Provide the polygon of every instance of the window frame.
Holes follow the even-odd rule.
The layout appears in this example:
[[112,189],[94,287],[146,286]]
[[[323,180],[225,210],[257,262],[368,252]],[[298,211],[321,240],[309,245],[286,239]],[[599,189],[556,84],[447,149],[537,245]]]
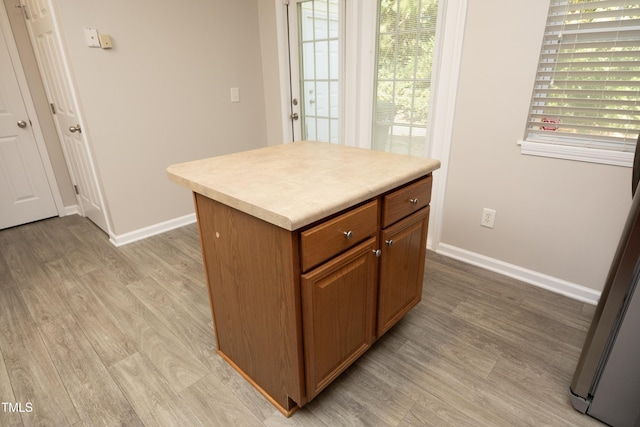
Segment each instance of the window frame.
[[547,142],[540,142],[524,139],[517,142],[521,149],[521,154],[560,159],[626,167],[633,167],[633,162],[634,152],[624,152],[572,146]]
[[[441,32],[443,27],[438,21],[443,17],[442,0],[434,0],[438,5],[435,19],[436,25],[428,25],[416,16],[415,27],[397,28],[388,29],[385,33],[380,33],[380,27],[382,19],[382,12],[379,7],[382,0],[376,0],[376,22],[374,46],[374,59],[372,117],[371,121],[372,131],[371,148],[411,155],[426,156],[432,143],[430,133],[433,123],[431,111],[434,99],[432,95],[435,91],[437,86],[437,71],[440,64],[441,43],[443,39]],[[384,77],[380,75],[381,66],[380,61],[380,39],[385,36],[392,37],[401,37],[408,35],[415,37],[414,51],[409,55],[413,68],[410,76],[403,75],[397,68],[392,71],[390,76]],[[420,56],[417,51],[418,39],[423,36],[430,36],[433,32],[434,48],[431,59],[433,66],[426,75],[421,75],[418,66]],[[411,86],[411,103],[408,120],[397,120],[396,100],[399,95],[398,87]],[[390,110],[386,111],[378,104],[380,83],[385,83],[393,87],[392,94],[393,105],[387,102],[388,106],[392,108],[392,117],[386,117]],[[429,85],[426,91],[428,95],[427,103],[428,107],[425,120],[418,120],[416,104],[421,97],[417,94],[421,87],[425,90],[425,83]],[[384,125],[390,126],[389,134],[384,143],[378,139],[381,132],[375,130],[382,116]],[[402,142],[398,140],[399,134],[393,132],[401,127],[406,133]],[[428,0],[419,0],[418,7],[423,6]],[[395,45],[394,55],[398,55],[399,48]],[[397,7],[401,0],[393,0]],[[413,138],[420,142],[416,143]]]
[[[516,141],[521,148],[521,154],[603,164],[627,167],[632,167],[634,151],[624,151],[620,149],[608,149],[589,147],[590,141],[587,135],[581,135],[575,138],[559,135],[555,138],[553,134],[547,134],[536,137],[535,130],[530,129],[531,118],[536,107],[532,101],[537,88],[532,87],[532,99],[527,112],[527,122],[522,140]],[[534,81],[539,81],[539,75],[549,72],[548,63],[542,64],[540,59],[538,60]],[[547,24],[545,24],[545,34],[541,43],[541,58],[545,51],[545,40],[549,35]],[[552,18],[551,13],[553,8],[563,2],[552,1],[547,14],[547,23]]]

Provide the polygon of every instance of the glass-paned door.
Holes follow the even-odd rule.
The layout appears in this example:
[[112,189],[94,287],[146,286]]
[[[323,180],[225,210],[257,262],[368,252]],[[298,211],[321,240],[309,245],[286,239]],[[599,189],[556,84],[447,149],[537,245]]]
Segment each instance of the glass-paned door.
[[425,156],[427,151],[427,132],[432,66],[435,55],[436,27],[438,12],[438,0],[378,0],[378,30],[377,37],[372,139],[372,148],[385,151],[421,156]]
[[291,66],[292,116],[292,127],[295,140],[312,140],[335,143],[341,143],[340,117],[341,113],[341,54],[342,0],[292,0],[289,5],[289,29]]

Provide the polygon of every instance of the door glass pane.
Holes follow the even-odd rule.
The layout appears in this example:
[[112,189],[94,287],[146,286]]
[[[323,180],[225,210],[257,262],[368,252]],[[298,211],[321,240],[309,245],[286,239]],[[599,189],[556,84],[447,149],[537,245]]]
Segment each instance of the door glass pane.
[[303,139],[316,140],[326,142],[339,143],[339,98],[338,94],[339,76],[339,0],[310,0],[298,4],[298,9],[300,56],[301,100],[302,109],[301,114],[302,135]]
[[329,42],[329,65],[330,67],[329,72],[329,76],[332,81],[337,81],[339,76],[339,61],[338,59],[339,45],[337,40],[333,40]]
[[322,81],[326,82],[329,77],[329,65],[330,59],[328,45],[328,41],[315,41],[315,67],[316,81]]
[[421,156],[425,156],[427,151],[427,131],[432,65],[436,37],[436,24],[438,9],[438,0],[378,0],[378,29],[376,55],[376,71],[372,143],[372,148],[380,150]]
[[304,139],[311,140],[320,140],[317,138],[316,131],[316,123],[317,121],[315,117],[307,118],[309,117],[305,118],[303,123],[303,127],[305,130],[306,138]]
[[[337,83],[330,83],[330,103],[329,101],[330,109],[330,117],[337,117],[338,115],[338,102],[339,98],[338,85]],[[337,123],[337,120],[334,121]]]
[[339,143],[338,134],[339,136],[339,123],[337,119],[331,119],[330,127],[331,125],[330,131],[331,139],[329,142],[337,144]]
[[330,126],[329,120],[326,118],[319,117],[316,119],[317,129],[317,140],[322,141],[331,142],[330,137],[330,129],[329,124]]
[[302,72],[304,81],[312,81],[315,77],[315,72],[314,63],[315,65],[314,56],[314,43],[304,43],[302,46],[303,52],[302,57],[308,59],[302,63]]
[[328,82],[324,81],[316,81],[316,99],[315,97],[316,104],[316,116],[325,118],[329,117],[329,95]]

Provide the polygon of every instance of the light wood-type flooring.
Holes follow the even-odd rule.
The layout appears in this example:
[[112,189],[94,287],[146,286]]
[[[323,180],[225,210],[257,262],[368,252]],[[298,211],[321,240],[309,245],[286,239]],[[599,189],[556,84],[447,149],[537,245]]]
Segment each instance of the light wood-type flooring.
[[196,226],[192,225],[119,248],[112,247],[106,236],[86,219],[69,215],[0,231],[0,426],[95,426],[99,425],[196,426],[432,426],[588,426],[601,424],[575,411],[569,403],[568,388],[594,307],[428,252],[423,301],[319,396],[287,420],[215,353],[215,343]]

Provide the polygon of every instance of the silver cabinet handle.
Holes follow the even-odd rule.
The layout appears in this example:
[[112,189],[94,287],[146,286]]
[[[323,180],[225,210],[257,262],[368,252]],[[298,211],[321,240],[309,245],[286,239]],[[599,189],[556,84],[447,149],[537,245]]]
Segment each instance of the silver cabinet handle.
[[378,249],[376,250],[372,250],[373,254],[377,257],[380,257],[382,252],[380,251],[382,250]]
[[290,116],[291,119],[294,120],[298,120],[299,118],[299,117],[298,113],[292,113]]
[[410,201],[409,202],[412,204],[416,205],[418,203],[418,199],[416,198],[412,198],[408,200]]
[[78,124],[74,126],[73,125],[69,127],[69,131],[72,133],[78,132],[81,133],[81,128],[79,124]]
[[385,242],[389,247],[393,246],[393,242],[394,244],[393,240],[389,239],[391,240],[385,240]]
[[21,128],[25,128],[27,127],[27,123],[25,121],[21,120],[20,120],[17,122],[17,126]]
[[343,232],[344,236],[349,240],[351,240],[353,238],[354,234],[352,231],[345,231],[347,232]]

